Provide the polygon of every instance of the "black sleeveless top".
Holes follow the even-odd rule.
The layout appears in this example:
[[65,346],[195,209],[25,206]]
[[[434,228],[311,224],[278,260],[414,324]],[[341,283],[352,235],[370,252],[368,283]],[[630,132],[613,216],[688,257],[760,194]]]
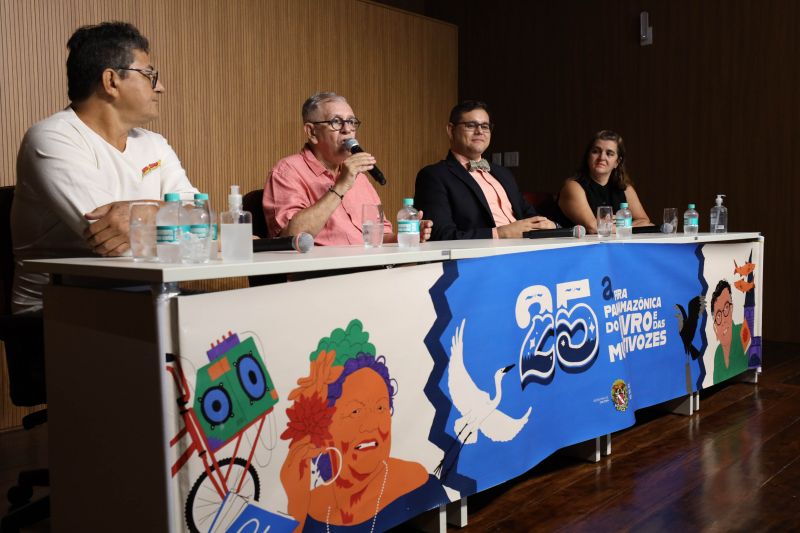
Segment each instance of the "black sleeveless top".
[[599,184],[589,177],[582,176],[575,179],[583,189],[592,212],[596,213],[598,206],[607,205],[611,205],[614,212],[620,209],[620,204],[627,201],[624,190],[618,188],[609,181],[605,186]]

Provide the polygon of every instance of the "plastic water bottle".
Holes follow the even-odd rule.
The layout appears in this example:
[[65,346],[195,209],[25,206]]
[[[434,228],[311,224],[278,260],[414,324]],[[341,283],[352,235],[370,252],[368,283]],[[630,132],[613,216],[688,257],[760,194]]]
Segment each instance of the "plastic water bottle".
[[195,193],[193,203],[187,208],[182,209],[180,216],[187,222],[181,224],[184,229],[187,225],[189,230],[182,234],[181,247],[182,262],[193,264],[207,263],[209,259],[210,229],[210,214],[208,208],[208,193]]
[[210,229],[209,252],[209,258],[213,260],[218,258],[219,250],[219,227],[217,214],[209,202],[207,202],[209,213]]
[[632,235],[632,214],[628,207],[627,203],[624,202],[620,204],[620,208],[617,212],[615,217],[616,233],[618,239],[629,239]]
[[399,247],[418,247],[420,243],[420,222],[418,219],[418,212],[413,205],[413,198],[404,198],[403,203],[403,208],[398,212],[397,219],[397,234]]
[[157,255],[159,262],[168,263],[181,263],[181,245],[182,231],[180,218],[180,214],[182,209],[180,195],[179,193],[165,193],[164,198],[165,204],[159,209],[156,215],[156,241]]
[[697,235],[699,228],[699,213],[695,209],[695,204],[689,203],[687,209],[684,213],[683,220],[683,229],[685,235]]
[[728,223],[728,210],[723,204],[722,206],[724,194],[718,194],[716,198],[716,205],[711,209],[710,216],[710,233],[727,233]]
[[242,196],[237,185],[231,185],[228,200],[229,210],[220,214],[221,230],[221,253],[223,261],[251,261],[253,257],[252,230],[252,214],[242,209]]

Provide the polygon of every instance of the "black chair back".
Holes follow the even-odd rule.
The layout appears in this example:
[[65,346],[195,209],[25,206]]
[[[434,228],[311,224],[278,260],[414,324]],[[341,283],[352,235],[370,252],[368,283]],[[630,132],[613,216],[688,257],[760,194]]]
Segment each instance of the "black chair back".
[[526,201],[535,208],[539,215],[544,216],[563,227],[571,227],[575,224],[567,218],[563,213],[558,205],[558,199],[556,194],[549,192],[537,191],[539,192],[524,192],[523,195]]
[[[22,407],[32,407],[47,403],[44,361],[44,341],[43,322],[41,316],[20,316],[11,314],[11,299],[15,266],[10,223],[11,208],[15,190],[15,186],[2,186],[0,191],[0,338],[4,345],[9,380],[8,393],[13,404]],[[48,517],[50,513],[49,495],[31,501],[34,486],[49,486],[49,470],[40,468],[33,470],[24,470],[19,473],[17,484],[8,489],[7,498],[12,507],[0,522],[0,531],[19,531]],[[47,409],[41,409],[22,417],[22,425],[26,430],[47,422]]]
[[[253,230],[253,234],[261,238],[269,238],[269,233],[268,226],[265,218],[262,203],[263,193],[264,189],[257,189],[244,195],[242,201],[244,210],[251,212],[252,216]],[[248,280],[251,287],[283,283],[287,281],[287,276],[284,274],[274,274],[270,275],[249,276]]]
[[253,234],[261,238],[265,238],[269,236],[267,223],[264,215],[262,203],[263,193],[264,189],[257,189],[244,195],[242,201],[243,209],[252,213]]
[[0,315],[9,315],[11,312],[11,295],[14,273],[14,259],[11,235],[10,218],[11,206],[13,201],[15,188],[14,186],[2,186],[0,189]]
[[44,357],[43,324],[40,316],[20,316],[11,314],[11,298],[15,267],[10,224],[10,216],[15,187],[11,186],[0,187],[0,310],[0,340],[4,341],[9,378],[9,393],[12,403],[18,406],[35,406],[46,402],[46,394],[44,370]]

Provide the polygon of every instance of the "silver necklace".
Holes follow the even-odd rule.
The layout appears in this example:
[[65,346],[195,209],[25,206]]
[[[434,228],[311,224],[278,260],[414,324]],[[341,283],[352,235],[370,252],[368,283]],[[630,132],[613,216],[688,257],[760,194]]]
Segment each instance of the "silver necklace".
[[[384,468],[384,476],[378,498],[377,499],[375,510],[370,530],[370,533],[374,533],[377,517],[378,512],[380,507],[380,504],[385,487],[388,476],[388,465],[386,461],[382,461]],[[328,505],[326,515],[326,533],[330,533],[329,521],[330,515],[331,507],[332,506]]]

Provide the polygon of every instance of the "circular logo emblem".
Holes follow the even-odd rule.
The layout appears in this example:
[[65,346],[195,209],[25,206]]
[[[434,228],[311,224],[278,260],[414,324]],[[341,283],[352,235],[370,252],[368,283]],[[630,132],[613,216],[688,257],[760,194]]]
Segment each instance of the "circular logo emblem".
[[630,388],[622,379],[618,379],[613,382],[611,389],[611,398],[617,410],[623,412],[627,410],[630,397]]

